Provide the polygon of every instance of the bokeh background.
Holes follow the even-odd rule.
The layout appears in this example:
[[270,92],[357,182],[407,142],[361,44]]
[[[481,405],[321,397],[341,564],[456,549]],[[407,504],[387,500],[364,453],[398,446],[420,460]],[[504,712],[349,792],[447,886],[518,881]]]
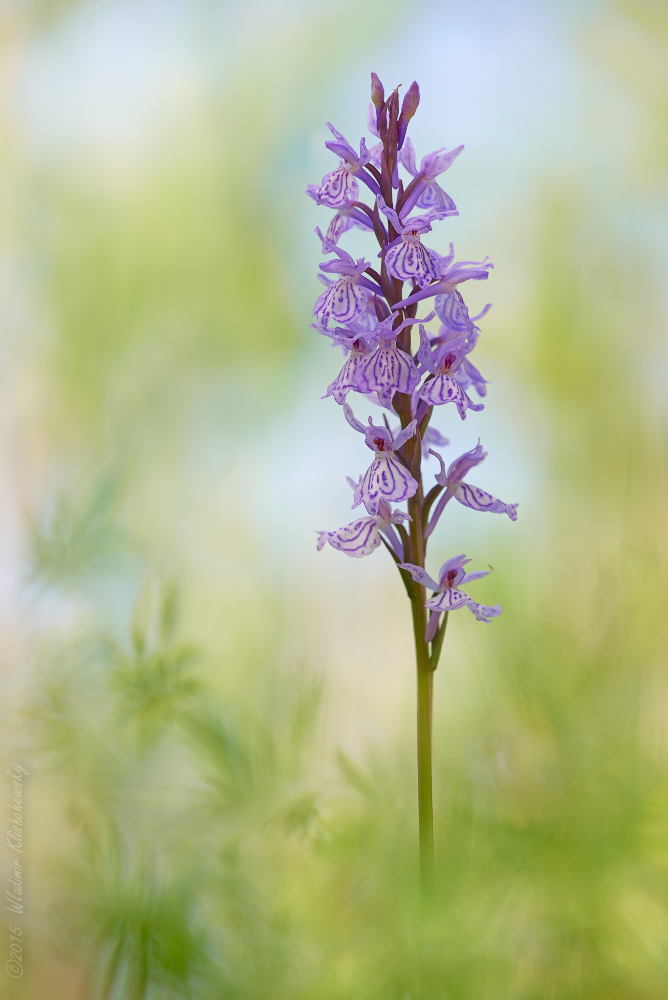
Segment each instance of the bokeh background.
[[[664,1000],[668,990],[668,555],[666,464],[668,181],[668,7],[664,0],[339,0],[3,0],[0,4],[0,354],[0,601],[3,758],[27,765],[25,976],[2,981],[7,997],[49,999],[420,1000]],[[496,569],[472,595],[505,611],[490,627],[454,614],[436,679],[435,728],[438,883],[432,908],[421,916],[416,896],[414,686],[408,603],[384,551],[358,564],[329,549],[316,554],[314,531],[346,523],[351,498],[344,477],[362,472],[366,453],[323,392],[341,361],[309,328],[323,214],[302,192],[336,162],[323,146],[329,119],[355,143],[364,131],[371,69],[391,88],[418,79],[424,97],[411,131],[418,154],[463,143],[467,149],[445,177],[461,215],[437,226],[432,244],[443,252],[453,239],[459,259],[494,259],[491,281],[466,290],[471,308],[493,301],[475,358],[491,384],[484,413],[439,416],[453,456],[481,439],[490,454],[475,482],[521,507],[518,523],[448,508],[431,561],[463,551]],[[361,254],[364,242],[353,232],[343,244]]]

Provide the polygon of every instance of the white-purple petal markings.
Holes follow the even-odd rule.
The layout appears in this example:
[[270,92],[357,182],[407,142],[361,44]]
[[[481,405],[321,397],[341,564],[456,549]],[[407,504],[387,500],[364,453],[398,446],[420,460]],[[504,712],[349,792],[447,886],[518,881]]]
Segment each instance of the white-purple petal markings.
[[[373,552],[381,544],[380,531],[385,535],[392,549],[399,560],[403,559],[403,546],[392,525],[411,520],[408,514],[399,510],[392,511],[388,503],[381,499],[377,515],[359,519],[335,531],[329,532],[322,531],[318,532],[317,548],[319,552],[327,542],[334,548],[354,558],[361,558]],[[355,490],[357,485],[349,478],[350,486]]]
[[433,531],[446,505],[453,497],[461,504],[477,511],[507,514],[513,522],[517,519],[517,504],[507,504],[481,489],[463,482],[470,470],[484,460],[487,454],[483,450],[479,441],[476,447],[453,461],[446,472],[444,463],[441,455],[430,449],[430,454],[437,458],[440,464],[440,471],[435,477],[438,484],[445,488],[425,530],[424,537],[428,538]]
[[381,502],[399,502],[411,498],[417,492],[418,484],[396,453],[416,431],[417,423],[413,420],[393,438],[391,432],[385,427],[374,425],[370,416],[367,428],[357,420],[348,404],[344,402],[343,407],[345,418],[353,428],[364,435],[366,445],[376,453],[373,461],[360,481],[354,493],[353,509],[363,502],[369,514],[377,514]]
[[[467,606],[477,620],[487,622],[501,614],[502,610],[500,605],[489,606],[481,605],[474,601],[463,591],[458,588],[462,585],[487,575],[491,570],[466,573],[463,567],[471,561],[464,554],[447,560],[441,567],[437,582],[432,579],[422,567],[409,563],[400,563],[400,567],[408,572],[416,582],[436,592],[432,597],[425,601],[425,608],[436,613],[451,611]],[[435,635],[438,620],[431,617],[429,624],[430,639]]]

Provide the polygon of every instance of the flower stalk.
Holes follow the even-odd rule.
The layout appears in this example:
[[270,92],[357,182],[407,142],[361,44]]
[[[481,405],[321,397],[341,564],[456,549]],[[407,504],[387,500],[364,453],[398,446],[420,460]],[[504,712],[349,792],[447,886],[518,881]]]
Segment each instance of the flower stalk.
[[[349,482],[353,490],[353,509],[363,504],[368,514],[334,531],[318,531],[318,549],[327,545],[354,558],[366,557],[383,544],[397,565],[411,603],[417,674],[417,774],[420,874],[423,896],[427,898],[433,884],[434,860],[432,768],[432,723],[433,679],[442,651],[449,613],[466,606],[478,621],[489,622],[501,613],[501,607],[478,604],[460,586],[486,575],[488,570],[469,573],[463,568],[471,561],[462,554],[446,560],[435,580],[426,571],[427,545],[451,498],[477,512],[504,513],[514,522],[517,504],[507,504],[464,479],[487,456],[479,444],[446,466],[438,449],[449,442],[430,420],[450,403],[462,421],[485,406],[470,399],[467,389],[486,397],[486,381],[468,357],[479,341],[478,323],[490,307],[471,318],[459,288],[467,280],[486,281],[493,266],[488,260],[455,262],[453,245],[445,256],[422,243],[434,223],[458,213],[454,202],[437,181],[464,148],[440,149],[423,157],[419,168],[407,129],[420,104],[418,83],[411,84],[400,107],[398,88],[385,100],[384,87],[373,73],[367,128],[378,141],[369,150],[363,137],[357,152],[332,125],[326,146],[340,158],[339,166],[306,191],[318,205],[336,210],[324,235],[316,228],[326,262],[319,265],[319,278],[326,287],[315,304],[313,328],[344,350],[345,364],[325,393],[341,406],[347,423],[362,435],[374,458],[366,472]],[[376,238],[378,263],[361,258],[356,261],[338,242],[353,226]],[[382,410],[382,423],[369,416],[367,425],[357,419],[347,399],[352,391]],[[434,457],[441,468],[425,495],[425,464]],[[416,317],[420,302],[431,298],[434,309],[422,319]],[[373,197],[372,205],[360,200],[360,180]],[[407,511],[391,506],[406,501]],[[438,317],[438,329],[428,327]]]

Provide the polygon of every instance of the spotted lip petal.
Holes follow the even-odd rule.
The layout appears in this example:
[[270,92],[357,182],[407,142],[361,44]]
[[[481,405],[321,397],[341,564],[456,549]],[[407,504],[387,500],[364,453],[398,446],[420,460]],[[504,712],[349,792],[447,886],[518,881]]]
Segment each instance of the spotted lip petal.
[[374,392],[392,394],[396,391],[411,394],[420,382],[420,375],[410,355],[391,344],[381,343],[378,348],[363,359],[357,370],[360,392]]
[[342,165],[324,177],[322,184],[318,191],[319,203],[327,207],[336,209],[346,207],[349,202],[359,200],[359,184],[346,165]]
[[439,611],[449,611],[456,610],[466,605],[471,600],[464,592],[453,588],[449,588],[425,602],[425,607],[430,610]]
[[359,387],[358,371],[360,363],[364,360],[367,352],[353,351],[344,364],[338,376],[329,386],[324,398],[328,396],[332,395],[337,403],[343,404],[349,391],[353,390],[360,391],[367,391]]
[[484,409],[484,404],[477,404],[472,401],[454,378],[449,375],[438,375],[424,383],[418,391],[417,395],[430,405],[441,405],[454,401],[461,419],[465,419],[467,409],[478,411]]
[[407,469],[392,454],[376,453],[374,460],[365,474],[354,495],[353,509],[363,502],[369,514],[377,514],[381,500],[399,502],[411,498],[417,492],[418,484]]
[[317,545],[319,551],[328,542],[334,549],[354,558],[361,558],[372,553],[381,543],[377,517],[372,516],[359,519],[335,531],[329,532],[320,532]]
[[385,260],[388,272],[393,276],[403,281],[414,280],[422,288],[438,278],[437,266],[430,251],[420,243],[418,236],[407,239],[403,237],[401,241],[387,250]]
[[320,326],[326,330],[332,318],[339,323],[349,322],[357,318],[366,308],[369,292],[366,288],[362,287],[352,278],[345,276],[336,282],[318,299],[314,312]]

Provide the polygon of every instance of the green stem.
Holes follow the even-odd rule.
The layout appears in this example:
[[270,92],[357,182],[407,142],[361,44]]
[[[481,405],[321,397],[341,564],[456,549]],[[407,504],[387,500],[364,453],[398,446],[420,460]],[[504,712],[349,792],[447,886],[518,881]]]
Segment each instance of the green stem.
[[[417,672],[417,754],[420,878],[422,897],[426,899],[432,888],[434,864],[432,774],[432,699],[433,677],[428,647],[424,637],[426,625],[425,588],[415,582],[411,600],[412,606]],[[409,511],[412,517],[410,528],[414,564],[424,566],[425,557],[421,510],[423,498],[421,485],[416,494],[409,502]]]

